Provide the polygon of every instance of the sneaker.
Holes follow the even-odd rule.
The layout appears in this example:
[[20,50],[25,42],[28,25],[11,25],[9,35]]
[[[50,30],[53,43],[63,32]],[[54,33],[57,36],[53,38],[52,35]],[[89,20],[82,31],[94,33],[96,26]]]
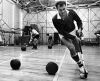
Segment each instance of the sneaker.
[[85,73],[80,73],[80,78],[82,79],[86,79],[88,76],[88,72],[85,71]]
[[88,72],[84,66],[83,66],[79,68],[80,74],[83,74],[85,76],[81,76],[81,79],[86,79],[88,75]]
[[37,46],[33,46],[35,47],[32,47],[32,49],[37,49]]
[[82,79],[86,79],[88,77],[88,73],[82,74],[84,73],[80,73],[80,78]]

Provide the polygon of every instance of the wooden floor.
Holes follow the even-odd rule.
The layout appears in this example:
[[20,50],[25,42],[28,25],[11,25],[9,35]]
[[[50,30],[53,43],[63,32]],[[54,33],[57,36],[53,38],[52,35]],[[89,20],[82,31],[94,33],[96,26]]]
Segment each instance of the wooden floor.
[[[79,78],[79,73],[77,64],[71,59],[69,51],[65,46],[57,45],[55,47],[54,45],[52,49],[48,49],[47,46],[40,46],[39,45],[38,50],[32,50],[31,47],[27,47],[27,51],[23,52],[20,49],[20,47],[2,46],[0,48],[0,81],[100,81],[100,47],[95,47],[83,46],[84,59],[85,59],[86,66],[89,72],[89,74],[88,78],[84,80]],[[45,69],[47,63],[51,61],[55,62],[59,65],[59,69],[56,75],[54,76],[52,76],[48,75]],[[15,71],[11,69],[10,64],[10,60],[14,58],[19,58],[21,61],[21,65],[20,70]]]

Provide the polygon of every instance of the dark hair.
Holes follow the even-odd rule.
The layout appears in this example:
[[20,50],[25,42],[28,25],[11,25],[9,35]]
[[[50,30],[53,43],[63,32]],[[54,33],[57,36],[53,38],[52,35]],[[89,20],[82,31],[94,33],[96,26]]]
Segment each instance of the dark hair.
[[65,1],[58,1],[58,3],[57,1],[55,5],[57,9],[58,5],[60,5],[60,7],[67,4],[66,3]]

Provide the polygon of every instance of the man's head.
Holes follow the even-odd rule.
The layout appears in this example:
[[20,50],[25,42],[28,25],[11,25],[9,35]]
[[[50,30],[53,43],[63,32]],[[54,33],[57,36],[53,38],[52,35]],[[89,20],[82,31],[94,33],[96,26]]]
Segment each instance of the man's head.
[[65,13],[66,9],[66,2],[64,1],[59,1],[55,4],[57,11],[58,9],[59,14],[63,15]]

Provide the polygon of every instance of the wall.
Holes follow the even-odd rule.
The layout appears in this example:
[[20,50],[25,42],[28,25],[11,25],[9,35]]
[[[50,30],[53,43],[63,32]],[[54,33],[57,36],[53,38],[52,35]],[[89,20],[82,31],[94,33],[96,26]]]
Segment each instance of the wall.
[[[34,12],[30,14],[28,14],[23,10],[19,9],[15,4],[11,3],[6,0],[1,0],[4,2],[0,3],[0,30],[4,30],[11,31],[12,28],[20,28],[22,29],[25,25],[36,24],[38,25],[41,35],[41,37],[40,42],[41,40],[44,44],[47,43],[47,38],[46,33],[54,33],[55,31],[54,27],[52,23],[52,18],[57,12],[56,10],[46,11],[41,12],[37,13]],[[84,38],[95,38],[96,36],[94,35],[95,31],[99,30],[100,28],[100,8],[96,7],[97,8],[82,8],[74,9],[81,18],[83,23],[83,28]],[[8,44],[10,43],[14,43],[14,34],[8,33],[4,33],[0,32],[1,36],[2,34],[3,42]]]
[[[100,30],[100,15],[99,17],[100,12],[100,8],[96,7],[97,8],[80,8],[74,9],[78,15],[79,15],[82,20],[83,24],[83,28],[85,28],[83,30],[84,38],[95,38],[96,36],[95,37],[94,32],[98,30],[99,28]],[[52,17],[58,12],[56,10],[52,10],[50,11],[44,11],[39,13],[27,14],[26,15],[24,18],[24,21],[27,21],[29,23],[36,23],[37,24],[39,28],[41,33],[43,33],[41,35],[41,39],[40,39],[43,43],[47,43],[47,38],[46,33],[53,33],[55,31],[54,28],[54,27],[52,23]],[[24,26],[25,24],[27,22],[24,22]]]
[[97,37],[93,34],[99,29],[100,29],[100,15],[99,17],[100,12],[100,8],[96,7],[97,8],[90,8],[78,9],[77,12],[81,18],[83,22],[83,26],[84,30],[83,28],[84,38],[93,38]]
[[26,16],[25,14],[23,21],[24,19],[24,26],[27,25],[29,25],[33,23],[33,24],[37,24],[41,34],[40,42],[43,42],[45,45],[47,42],[47,38],[46,34],[49,33],[54,33],[55,30],[53,25],[52,22],[52,18],[56,13],[56,11],[43,11],[43,12],[28,14],[26,12]]
[[12,2],[8,0],[2,0],[1,4],[0,5],[0,10],[1,8],[0,13],[1,13],[0,18],[1,19],[0,24],[1,27],[0,30],[4,30],[5,32],[0,32],[0,33],[2,37],[4,45],[5,44],[14,44],[14,34],[10,32],[6,32],[9,31],[13,31],[15,29],[13,28],[18,28],[19,26],[19,8]]

